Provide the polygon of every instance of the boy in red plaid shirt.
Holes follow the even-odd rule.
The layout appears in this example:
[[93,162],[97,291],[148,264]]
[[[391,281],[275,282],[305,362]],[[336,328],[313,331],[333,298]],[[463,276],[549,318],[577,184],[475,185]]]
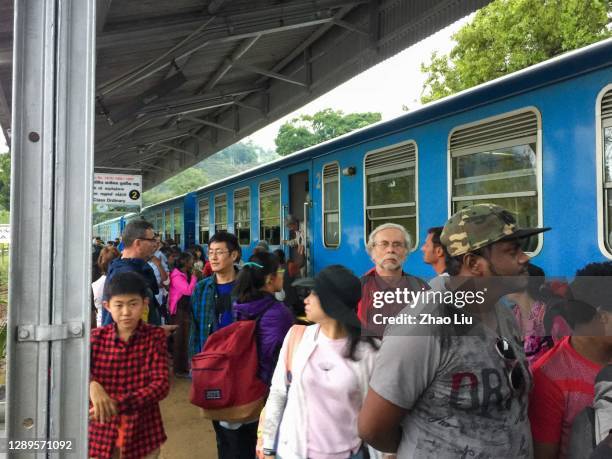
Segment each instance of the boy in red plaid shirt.
[[166,336],[161,328],[144,323],[140,318],[148,303],[147,285],[143,277],[134,272],[124,272],[116,275],[107,286],[108,301],[104,301],[104,306],[112,316],[114,323],[91,331],[91,343],[89,453],[90,458],[105,459],[153,459],[159,456],[160,446],[166,439],[158,402],[168,395],[169,383]]

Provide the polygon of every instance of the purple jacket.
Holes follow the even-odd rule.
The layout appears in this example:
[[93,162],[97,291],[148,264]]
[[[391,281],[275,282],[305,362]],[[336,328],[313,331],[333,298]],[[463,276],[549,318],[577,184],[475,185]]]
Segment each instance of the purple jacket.
[[279,353],[285,336],[292,325],[294,320],[293,316],[289,310],[283,303],[276,300],[273,295],[266,294],[263,298],[247,303],[234,303],[234,312],[237,319],[255,319],[261,316],[257,328],[257,339],[259,362],[259,373],[260,379],[269,385],[277,362]]

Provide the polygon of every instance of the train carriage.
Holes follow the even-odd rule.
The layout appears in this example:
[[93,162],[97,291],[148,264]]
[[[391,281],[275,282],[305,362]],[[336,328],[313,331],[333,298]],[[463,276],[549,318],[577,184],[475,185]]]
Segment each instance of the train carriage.
[[[343,263],[360,274],[372,266],[364,246],[370,230],[387,221],[403,224],[412,236],[414,251],[423,243],[428,227],[443,225],[449,215],[463,206],[483,202],[495,202],[515,213],[521,226],[550,226],[554,229],[529,241],[526,249],[550,276],[571,275],[588,261],[612,259],[612,161],[612,40],[608,40],[537,65],[433,103],[389,121],[370,126],[188,193],[195,219],[183,222],[184,229],[191,225],[196,242],[204,245],[216,231],[230,231],[238,234],[246,258],[260,239],[265,239],[274,250],[289,237],[283,221],[289,213],[298,217],[306,231],[308,243],[308,269],[313,273],[332,263]],[[405,268],[414,274],[429,278],[434,273],[418,253],[411,254]],[[146,208],[142,213],[159,228],[159,212],[154,216]],[[169,201],[152,207],[171,206]],[[187,202],[184,196],[174,200]]]
[[187,249],[195,243],[194,200],[194,193],[187,193],[182,195],[178,196],[144,208],[140,211],[140,216],[153,224],[155,232],[160,235],[162,240],[173,240],[180,248]]

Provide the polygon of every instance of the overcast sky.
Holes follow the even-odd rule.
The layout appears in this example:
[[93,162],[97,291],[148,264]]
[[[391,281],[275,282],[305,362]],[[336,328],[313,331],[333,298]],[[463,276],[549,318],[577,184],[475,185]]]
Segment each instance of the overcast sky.
[[[353,112],[380,112],[384,121],[402,114],[402,105],[408,106],[411,110],[421,105],[419,101],[425,76],[420,71],[421,63],[428,62],[432,51],[436,50],[442,53],[448,53],[453,47],[451,36],[473,16],[468,16],[387,60],[353,78],[347,82],[290,114],[260,130],[247,138],[264,147],[271,149],[275,148],[274,139],[282,123],[303,114],[311,114],[328,107],[348,113]],[[0,152],[7,149],[0,129]]]

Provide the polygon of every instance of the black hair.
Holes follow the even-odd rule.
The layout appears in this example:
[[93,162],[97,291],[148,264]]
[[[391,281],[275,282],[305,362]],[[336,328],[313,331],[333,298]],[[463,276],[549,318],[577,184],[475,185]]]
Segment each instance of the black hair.
[[122,236],[122,240],[126,248],[131,246],[137,239],[144,238],[146,231],[150,229],[153,230],[153,225],[145,220],[136,220],[127,224],[123,231]]
[[[254,254],[249,258],[249,262],[242,267],[237,277],[233,293],[237,298],[238,303],[247,303],[262,298],[265,294],[260,290],[265,286],[267,275],[276,275],[280,264],[278,259],[275,255],[268,252],[259,252]],[[255,263],[260,266],[258,266],[249,263]]]
[[208,243],[209,247],[213,243],[225,243],[227,248],[230,252],[230,254],[235,251],[238,255],[235,261],[239,262],[241,258],[241,249],[237,237],[233,234],[226,231],[221,231],[215,233],[210,239]]
[[193,260],[194,257],[192,253],[188,252],[181,252],[176,259],[174,265],[175,268],[180,270],[181,272],[186,265],[189,260]]
[[[204,250],[202,246],[200,245],[193,245],[190,249],[190,251],[193,255],[195,260],[196,259],[199,261],[206,262],[206,259]],[[200,250],[200,257],[196,257],[196,251]]]
[[443,227],[432,227],[427,230],[427,233],[432,235],[432,236],[431,240],[433,244],[440,246],[442,246],[440,238],[443,230]]
[[596,285],[594,279],[582,279],[580,278],[601,277],[612,277],[612,262],[599,262],[597,263],[590,263],[576,272],[576,278],[570,287],[569,300],[566,304],[570,323],[572,327],[592,321],[598,314],[598,307],[608,303],[610,300],[610,293],[607,288],[609,284],[607,282]]
[[283,265],[286,263],[286,259],[285,252],[281,249],[277,249],[272,252],[272,253],[278,257],[279,261],[280,264]]
[[527,285],[526,290],[530,297],[536,300],[540,300],[543,301],[547,299],[546,290],[544,289],[545,283],[545,273],[543,269],[536,265],[529,262],[527,266],[528,277],[529,276]]
[[110,300],[113,296],[135,294],[143,298],[148,298],[149,288],[146,281],[143,276],[138,273],[133,271],[125,272],[118,273],[111,278],[109,282],[105,286],[105,293],[104,297]]
[[363,336],[361,328],[357,327],[339,321],[337,322],[341,323],[347,332],[348,336],[348,340],[344,355],[344,357],[354,361],[358,361],[356,354],[357,347],[360,342],[365,342],[371,346],[375,350],[379,349],[380,345],[378,340],[371,336]]

